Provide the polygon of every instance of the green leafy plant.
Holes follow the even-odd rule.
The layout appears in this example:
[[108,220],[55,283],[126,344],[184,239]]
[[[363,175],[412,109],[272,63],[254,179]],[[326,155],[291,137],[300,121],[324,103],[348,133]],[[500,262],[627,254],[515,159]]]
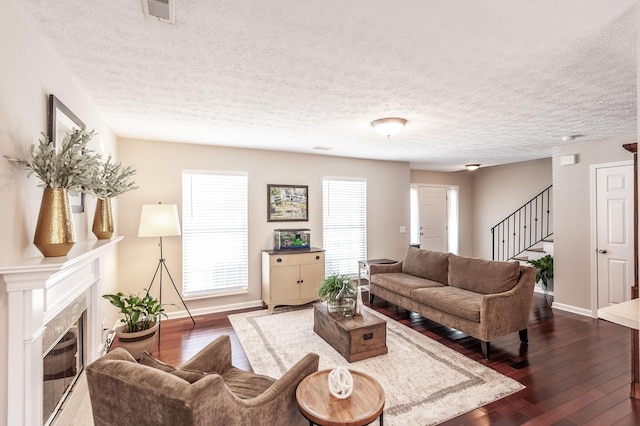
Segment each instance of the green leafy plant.
[[325,277],[322,284],[318,290],[318,295],[322,301],[335,302],[336,297],[346,282],[348,285],[349,290],[355,293],[355,286],[351,281],[350,277],[346,275],[333,273]]
[[536,281],[537,282],[541,281],[546,289],[548,285],[548,280],[553,277],[553,257],[550,255],[546,255],[540,259],[530,260],[526,262],[532,265],[537,268]]
[[73,192],[81,192],[92,184],[99,157],[93,150],[89,149],[87,145],[94,135],[94,131],[75,130],[66,134],[61,146],[57,152],[53,143],[44,133],[39,140],[38,145],[31,145],[30,152],[30,159],[5,156],[9,161],[23,166],[30,171],[29,175],[35,173],[41,181],[39,186],[47,188],[63,188]]
[[96,196],[100,198],[112,198],[134,189],[139,188],[131,178],[137,171],[130,166],[125,167],[120,163],[116,163],[112,162],[112,157],[110,154],[106,161],[98,163],[94,171],[94,175],[91,183],[87,189]]
[[131,333],[146,330],[154,326],[161,315],[167,317],[164,311],[164,305],[160,304],[157,298],[153,298],[148,292],[143,297],[133,294],[125,295],[121,292],[114,294],[106,294],[102,296],[121,311],[124,317],[121,321],[126,324],[125,331]]

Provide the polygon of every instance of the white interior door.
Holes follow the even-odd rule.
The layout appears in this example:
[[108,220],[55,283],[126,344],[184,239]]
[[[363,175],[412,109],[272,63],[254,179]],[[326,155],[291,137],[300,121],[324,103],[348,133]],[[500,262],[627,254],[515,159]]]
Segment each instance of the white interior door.
[[633,270],[633,258],[634,254],[633,239],[633,165],[621,165],[623,166],[604,167],[596,169],[596,229],[598,308],[629,300],[634,277]]
[[419,186],[419,193],[420,241],[420,247],[423,249],[441,252],[447,252],[448,248],[447,243],[447,188],[436,186]]

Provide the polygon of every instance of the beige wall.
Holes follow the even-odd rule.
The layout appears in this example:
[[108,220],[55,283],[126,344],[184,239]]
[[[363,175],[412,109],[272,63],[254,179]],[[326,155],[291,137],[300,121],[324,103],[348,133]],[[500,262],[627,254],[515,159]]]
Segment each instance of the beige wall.
[[454,172],[439,172],[416,170],[411,170],[411,183],[416,184],[437,185],[458,186],[459,192],[459,254],[463,256],[473,256],[473,210],[472,181],[473,173],[468,171]]
[[[273,248],[273,229],[302,227],[311,229],[312,246],[322,247],[322,177],[327,176],[362,177],[367,178],[367,196],[368,258],[402,258],[409,243],[409,233],[399,234],[400,225],[409,228],[409,163],[362,160],[290,153],[122,139],[117,143],[121,161],[135,166],[138,170],[137,179],[140,189],[119,197],[120,207],[117,222],[118,229],[125,238],[119,247],[119,273],[121,290],[125,292],[138,292],[149,285],[159,254],[156,240],[136,237],[142,204],[162,202],[177,204],[181,213],[181,173],[185,169],[249,172],[249,290],[247,294],[188,301],[189,309],[196,312],[216,311],[258,303],[261,296],[261,250]],[[309,222],[266,222],[266,187],[268,183],[309,185]],[[167,263],[178,288],[181,289],[181,237],[170,237],[163,240]],[[169,282],[164,281],[163,302],[181,304]],[[170,312],[179,308],[169,307]]]
[[[36,142],[42,132],[46,132],[48,94],[53,93],[86,123],[88,129],[96,129],[102,136],[92,142],[94,149],[103,148],[109,150],[115,148],[115,137],[102,120],[92,104],[65,68],[49,50],[17,10],[12,1],[0,1],[0,110],[0,200],[0,264],[7,265],[24,257],[41,256],[32,243],[42,191],[37,185],[37,177],[27,178],[25,172],[14,170],[2,155],[27,155],[30,145]],[[5,283],[0,281],[0,364],[0,371],[6,371],[7,313]],[[74,214],[77,235],[80,240],[94,237],[89,233],[91,213]],[[6,419],[7,386],[5,377],[0,377],[0,419]],[[115,289],[115,274],[102,281],[103,288]],[[112,259],[107,261],[107,274],[115,268],[115,254]],[[96,202],[89,199],[87,203],[91,212]]]
[[504,219],[552,183],[551,158],[477,169],[473,176],[473,255],[476,257],[492,259],[492,247],[491,228]]
[[[591,165],[628,160],[632,160],[632,155],[623,148],[622,144],[636,142],[636,134],[631,134],[602,140],[585,142],[555,147],[553,151],[554,217],[555,232],[554,237],[554,306],[585,314],[591,310],[591,246],[590,175]],[[567,166],[560,166],[560,156],[578,154],[578,164]]]

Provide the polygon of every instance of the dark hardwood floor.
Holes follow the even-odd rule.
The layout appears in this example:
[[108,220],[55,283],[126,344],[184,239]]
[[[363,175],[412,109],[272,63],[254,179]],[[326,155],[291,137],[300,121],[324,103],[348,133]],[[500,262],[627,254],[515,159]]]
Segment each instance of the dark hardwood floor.
[[[379,300],[375,300],[374,309],[471,358],[517,380],[526,386],[524,390],[446,422],[447,425],[640,425],[640,402],[630,398],[630,332],[627,328],[603,321],[551,309],[550,304],[541,294],[535,294],[529,330],[529,345],[521,345],[517,333],[497,339],[491,343],[491,360],[482,359],[480,345],[477,340],[455,330],[430,321]],[[176,365],[186,360],[220,334],[230,334],[232,341],[234,366],[247,370],[251,368],[225,313],[195,316],[197,324],[194,328],[189,318],[163,321],[161,329],[161,345],[153,354],[167,363]]]

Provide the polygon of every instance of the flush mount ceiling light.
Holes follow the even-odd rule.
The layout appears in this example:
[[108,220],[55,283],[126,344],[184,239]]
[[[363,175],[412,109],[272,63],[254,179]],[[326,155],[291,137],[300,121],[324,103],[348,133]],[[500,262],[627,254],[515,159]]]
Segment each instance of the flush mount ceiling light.
[[478,169],[480,166],[480,164],[474,163],[472,164],[467,164],[466,163],[465,168],[470,171],[474,171]]
[[396,117],[389,117],[375,120],[371,122],[371,126],[379,133],[388,137],[396,134],[401,131],[407,122],[407,120],[402,118]]

